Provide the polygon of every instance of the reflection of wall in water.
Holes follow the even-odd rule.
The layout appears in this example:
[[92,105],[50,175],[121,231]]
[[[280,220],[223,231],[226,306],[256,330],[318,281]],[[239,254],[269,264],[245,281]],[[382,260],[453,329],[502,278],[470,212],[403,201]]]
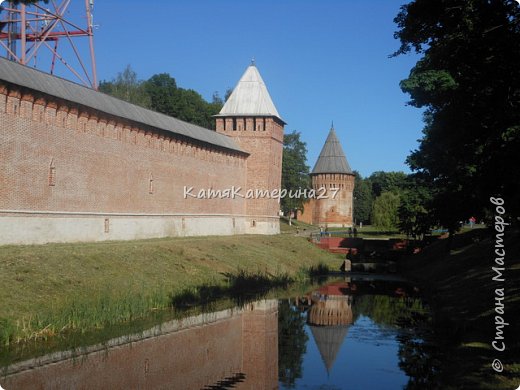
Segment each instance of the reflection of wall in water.
[[7,389],[174,389],[198,389],[215,384],[225,378],[234,377],[242,373],[246,376],[244,382],[236,384],[236,389],[272,389],[278,387],[278,357],[277,300],[266,300],[247,305],[241,310],[229,310],[197,316],[161,325],[162,335],[131,343],[123,343],[122,339],[116,341],[119,345],[89,353],[86,357],[51,362],[49,357],[46,365],[29,370],[31,364],[38,364],[36,360],[30,363],[22,363],[17,366],[26,369],[3,379],[1,383]]

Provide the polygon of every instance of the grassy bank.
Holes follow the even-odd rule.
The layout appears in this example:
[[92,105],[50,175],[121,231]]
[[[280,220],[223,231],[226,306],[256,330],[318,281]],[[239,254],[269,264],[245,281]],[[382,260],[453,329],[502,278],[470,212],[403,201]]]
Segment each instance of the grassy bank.
[[[518,331],[520,323],[520,233],[512,230],[506,237],[505,284],[492,280],[496,275],[491,267],[495,265],[495,238],[492,230],[469,231],[455,236],[451,250],[447,252],[447,240],[440,240],[428,247],[420,254],[403,260],[400,265],[402,272],[427,288],[425,292],[433,308],[434,320],[437,335],[447,347],[449,353],[441,359],[442,371],[447,388],[515,389],[520,382],[520,339]],[[504,319],[511,324],[504,329],[506,349],[503,353],[494,350],[491,344],[496,335],[495,318],[495,289],[504,287]],[[495,359],[499,359],[504,365],[503,373],[497,374],[490,366]]]
[[318,249],[302,238],[284,235],[270,236],[200,237],[80,244],[54,244],[35,246],[0,246],[0,302],[0,339],[4,345],[37,338],[46,338],[65,332],[77,330],[85,331],[95,328],[99,329],[115,323],[132,321],[159,309],[168,307],[175,299],[188,291],[205,286],[231,288],[258,275],[275,284],[287,277],[291,279],[304,277],[304,270],[321,263],[327,263],[339,268],[338,258]]
[[291,225],[289,225],[289,219],[286,217],[280,217],[280,230],[282,234],[293,233],[298,233],[303,235],[303,232],[308,232],[309,234],[314,231],[319,231],[319,227],[299,221],[295,219],[291,219]]

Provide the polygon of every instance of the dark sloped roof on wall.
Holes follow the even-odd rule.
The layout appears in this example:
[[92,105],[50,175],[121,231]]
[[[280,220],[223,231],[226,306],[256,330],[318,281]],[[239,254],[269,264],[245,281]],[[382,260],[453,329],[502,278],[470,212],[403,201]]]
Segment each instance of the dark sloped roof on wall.
[[181,136],[245,154],[232,138],[202,127],[182,121],[124,101],[75,83],[8,60],[0,57],[0,79],[7,82],[62,99],[97,110],[104,113],[119,117],[173,133]]
[[312,174],[336,173],[345,174],[351,174],[353,173],[348,163],[340,143],[336,135],[334,128],[331,129],[317,161],[312,171]]

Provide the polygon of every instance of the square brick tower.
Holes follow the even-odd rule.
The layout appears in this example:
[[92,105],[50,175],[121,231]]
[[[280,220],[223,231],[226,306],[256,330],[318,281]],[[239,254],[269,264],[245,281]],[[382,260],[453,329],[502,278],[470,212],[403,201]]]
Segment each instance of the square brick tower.
[[270,191],[281,188],[281,169],[283,149],[283,134],[285,122],[281,118],[271,98],[264,82],[256,66],[253,62],[244,73],[220,112],[216,117],[216,131],[234,138],[241,148],[250,154],[247,160],[247,188],[243,188],[241,194],[253,196],[246,200],[247,229],[248,233],[271,234],[279,233],[279,199],[270,199],[255,191]]

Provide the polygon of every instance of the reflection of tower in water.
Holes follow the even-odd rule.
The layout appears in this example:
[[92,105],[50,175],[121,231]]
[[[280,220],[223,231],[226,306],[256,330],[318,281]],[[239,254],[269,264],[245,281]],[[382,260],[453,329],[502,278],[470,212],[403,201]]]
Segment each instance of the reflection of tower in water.
[[348,331],[348,326],[353,323],[352,298],[349,294],[349,282],[342,282],[327,285],[312,293],[311,298],[312,303],[307,318],[309,326],[328,373],[331,370],[335,360]]

